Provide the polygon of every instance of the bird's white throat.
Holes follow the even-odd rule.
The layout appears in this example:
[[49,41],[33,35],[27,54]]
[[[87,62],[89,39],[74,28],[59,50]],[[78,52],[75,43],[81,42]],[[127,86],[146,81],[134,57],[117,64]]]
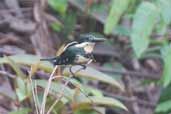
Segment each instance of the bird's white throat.
[[75,47],[83,48],[84,49],[86,53],[92,53],[95,45],[95,43],[89,42],[84,42],[80,44],[75,45],[77,46]]

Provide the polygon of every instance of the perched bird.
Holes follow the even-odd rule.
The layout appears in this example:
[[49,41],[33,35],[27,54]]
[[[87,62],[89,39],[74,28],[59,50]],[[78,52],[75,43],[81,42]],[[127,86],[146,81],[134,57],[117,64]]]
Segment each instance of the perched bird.
[[88,64],[92,62],[92,54],[95,44],[95,43],[104,41],[106,39],[102,38],[98,38],[92,35],[81,35],[79,40],[77,41],[79,42],[75,41],[70,43],[65,46],[62,53],[58,56],[51,58],[41,59],[42,61],[47,60],[45,61],[49,61],[55,65],[83,65]]

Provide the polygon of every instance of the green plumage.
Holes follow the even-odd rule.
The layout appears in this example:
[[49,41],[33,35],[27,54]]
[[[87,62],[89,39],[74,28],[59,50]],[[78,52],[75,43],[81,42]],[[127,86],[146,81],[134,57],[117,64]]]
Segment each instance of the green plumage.
[[40,59],[43,60],[47,60],[54,64],[55,65],[63,65],[78,64],[79,62],[79,60],[77,64],[76,61],[78,55],[85,57],[88,57],[88,54],[87,56],[83,48],[78,48],[74,46],[71,46],[69,47],[59,56],[51,58],[45,59]]

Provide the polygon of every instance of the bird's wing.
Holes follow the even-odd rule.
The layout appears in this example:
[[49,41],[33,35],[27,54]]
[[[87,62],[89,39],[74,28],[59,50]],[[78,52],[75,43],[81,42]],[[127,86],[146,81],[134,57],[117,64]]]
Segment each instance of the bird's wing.
[[64,47],[64,51],[71,46],[78,44],[78,42],[74,41],[70,43],[69,43]]
[[78,44],[78,42],[74,41],[72,42],[67,44],[66,46],[62,47],[62,48],[59,54],[58,55],[58,56],[63,55],[68,48],[74,45]]

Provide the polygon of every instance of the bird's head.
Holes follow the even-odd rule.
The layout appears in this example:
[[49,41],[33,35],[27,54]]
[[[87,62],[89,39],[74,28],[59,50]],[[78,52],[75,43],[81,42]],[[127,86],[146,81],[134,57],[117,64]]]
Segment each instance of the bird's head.
[[79,41],[77,42],[81,43],[86,42],[94,43],[106,41],[105,40],[104,38],[95,37],[94,35],[87,34],[85,35],[81,35]]
[[105,39],[103,38],[98,38],[92,35],[81,35],[80,38],[79,42],[78,40],[79,44],[76,46],[84,48],[85,52],[88,53],[92,53],[93,49],[94,49],[95,43],[105,41]]

